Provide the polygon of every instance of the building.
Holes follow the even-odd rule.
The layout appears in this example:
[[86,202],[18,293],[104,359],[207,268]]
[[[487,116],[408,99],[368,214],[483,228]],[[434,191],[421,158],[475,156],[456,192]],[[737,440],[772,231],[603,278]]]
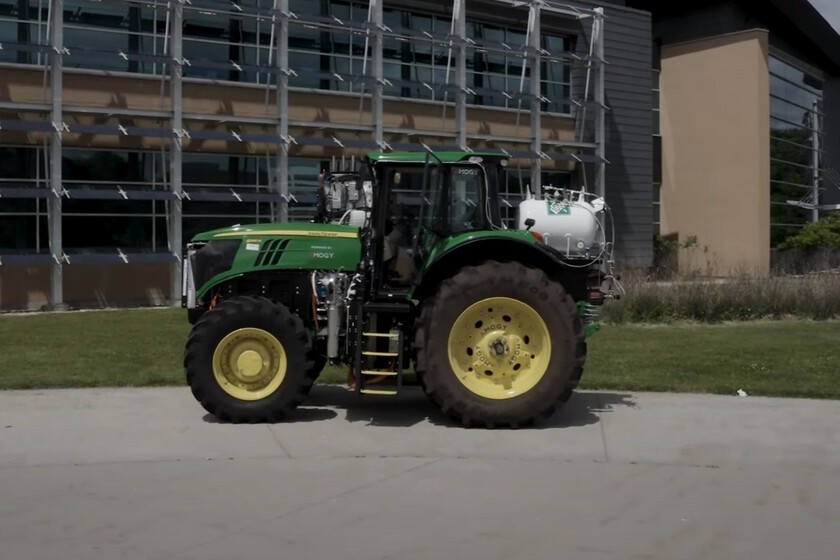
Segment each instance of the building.
[[772,248],[826,212],[839,209],[840,197],[840,37],[806,0],[770,0],[759,3],[747,1],[683,0],[679,2],[651,0],[628,0],[626,4],[651,13],[653,22],[655,111],[655,189],[656,222],[659,232],[692,247],[682,253],[680,266],[715,274],[768,273]]
[[[320,171],[353,165],[367,150],[436,148],[501,149],[512,155],[504,198],[509,217],[526,189],[546,184],[580,186],[605,193],[615,220],[616,252],[621,268],[645,268],[653,263],[655,234],[696,240],[721,270],[745,267],[766,272],[772,231],[790,232],[813,217],[813,211],[787,204],[787,196],[806,206],[817,192],[822,205],[830,202],[831,161],[837,162],[836,114],[829,111],[838,73],[837,36],[804,0],[774,0],[758,15],[748,2],[561,1],[468,0],[430,1],[273,0],[164,2],[157,0],[0,0],[0,310],[45,307],[168,303],[180,298],[180,249],[194,232],[235,223],[310,218]],[[812,138],[788,137],[775,123],[800,121],[805,113],[817,117],[798,127]],[[799,90],[820,94],[799,100]],[[785,174],[785,167],[812,171]]]

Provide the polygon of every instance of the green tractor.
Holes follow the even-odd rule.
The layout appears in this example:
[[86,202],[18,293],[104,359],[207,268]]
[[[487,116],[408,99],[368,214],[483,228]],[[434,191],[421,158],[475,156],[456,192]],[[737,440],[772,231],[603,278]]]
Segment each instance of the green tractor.
[[309,223],[277,223],[230,227],[197,234],[186,247],[183,303],[192,327],[185,349],[185,375],[194,396],[208,412],[227,422],[272,422],[285,418],[304,400],[326,363],[346,366],[349,384],[358,394],[394,395],[403,387],[403,372],[412,368],[425,393],[444,412],[466,426],[519,427],[543,419],[568,400],[583,374],[587,336],[596,330],[597,307],[615,295],[611,243],[606,242],[603,200],[583,192],[548,188],[543,199],[530,196],[516,209],[518,228],[504,226],[499,188],[508,159],[500,153],[431,152],[369,153],[355,173],[336,174],[319,189],[319,215]]

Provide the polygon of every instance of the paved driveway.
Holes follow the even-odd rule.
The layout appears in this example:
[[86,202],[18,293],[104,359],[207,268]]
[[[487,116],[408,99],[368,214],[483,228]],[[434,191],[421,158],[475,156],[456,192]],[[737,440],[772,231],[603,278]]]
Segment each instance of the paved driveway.
[[173,559],[436,559],[722,559],[837,560],[840,548],[840,403],[799,400],[650,394],[580,393],[543,428],[512,431],[468,430],[452,426],[412,387],[400,398],[363,398],[336,387],[318,387],[293,422],[271,425],[227,425],[207,417],[185,388],[0,392],[0,558],[12,560]]

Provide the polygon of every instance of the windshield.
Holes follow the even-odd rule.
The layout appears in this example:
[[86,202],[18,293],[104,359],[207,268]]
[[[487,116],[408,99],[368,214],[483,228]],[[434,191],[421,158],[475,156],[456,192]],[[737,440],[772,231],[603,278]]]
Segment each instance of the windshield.
[[[400,165],[384,168],[382,178],[383,184],[390,194],[384,221],[385,236],[391,235],[395,243],[408,245],[409,240],[414,240],[415,244],[425,246],[435,237],[488,228],[488,220],[498,223],[496,205],[490,205],[489,211],[496,213],[487,216],[488,207],[486,201],[484,169],[481,165],[471,164],[443,165],[433,162],[423,167],[415,165]],[[492,183],[489,192],[494,192]]]
[[482,169],[475,165],[460,165],[450,167],[450,184],[448,205],[448,232],[453,233],[482,229],[485,223],[484,212],[484,185]]

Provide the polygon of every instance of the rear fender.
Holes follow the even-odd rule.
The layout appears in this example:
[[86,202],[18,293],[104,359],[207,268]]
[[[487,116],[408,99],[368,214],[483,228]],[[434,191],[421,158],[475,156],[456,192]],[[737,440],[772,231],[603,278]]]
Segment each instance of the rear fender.
[[412,299],[423,301],[436,293],[441,282],[453,276],[463,267],[477,265],[488,260],[494,260],[502,262],[518,262],[526,266],[543,270],[551,278],[560,282],[576,302],[587,298],[587,280],[591,272],[590,268],[569,268],[548,249],[536,244],[509,238],[475,238],[460,244],[444,253],[424,272],[412,294]]

